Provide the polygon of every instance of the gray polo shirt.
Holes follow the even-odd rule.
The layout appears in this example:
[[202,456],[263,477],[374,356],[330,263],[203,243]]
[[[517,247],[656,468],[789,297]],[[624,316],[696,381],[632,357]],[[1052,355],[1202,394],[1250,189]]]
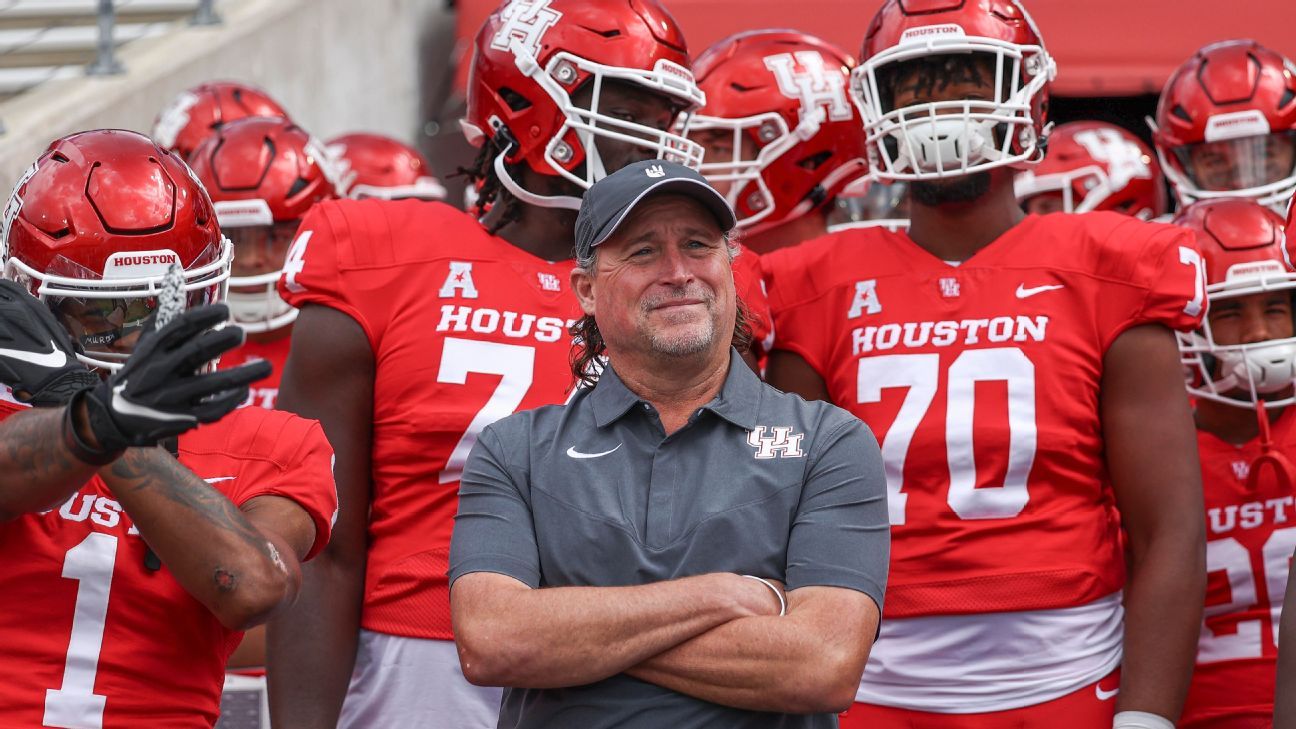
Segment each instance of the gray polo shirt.
[[[761,382],[733,351],[729,371],[719,396],[696,412],[686,426],[667,437],[655,410],[628,390],[609,366],[595,388],[578,392],[568,404],[517,413],[486,428],[471,453],[463,475],[450,557],[450,580],[483,570],[510,576],[532,587],[637,585],[714,572],[749,574],[783,580],[789,590],[812,585],[842,587],[866,593],[881,607],[888,563],[889,529],[882,461],[875,439],[861,421],[835,406],[783,393]],[[785,715],[739,710],[702,701],[621,674],[587,686],[562,689],[505,689],[499,728],[579,727],[583,729],[814,728],[837,726],[836,715]]]

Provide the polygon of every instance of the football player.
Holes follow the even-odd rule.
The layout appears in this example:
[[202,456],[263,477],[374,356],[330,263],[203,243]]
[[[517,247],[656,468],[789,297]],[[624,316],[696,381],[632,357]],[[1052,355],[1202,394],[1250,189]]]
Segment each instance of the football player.
[[866,176],[867,169],[858,113],[849,100],[848,81],[853,59],[843,51],[811,35],[785,30],[757,30],[733,35],[712,45],[697,59],[694,69],[707,103],[691,120],[688,133],[706,148],[701,171],[716,188],[726,195],[738,215],[743,244],[760,254],[824,234],[835,197],[850,184]]
[[1116,125],[1092,120],[1058,125],[1049,136],[1047,154],[1037,167],[1019,172],[1015,180],[1016,197],[1028,213],[1043,214],[1054,212],[1079,213],[1101,210],[1112,211],[1134,216],[1142,220],[1154,220],[1166,214],[1167,204],[1163,175],[1151,149],[1131,133]]
[[[213,373],[203,364],[242,340],[238,328],[215,329],[229,317],[224,305],[194,309],[151,335],[142,333],[151,317],[170,318],[181,307],[221,301],[229,273],[231,245],[221,237],[211,201],[181,160],[142,135],[121,131],[92,131],[57,140],[18,184],[4,213],[4,275],[41,300],[25,315],[15,315],[22,298],[4,296],[6,343],[0,355],[9,388],[0,407],[0,467],[5,474],[0,544],[7,566],[0,576],[0,640],[11,669],[0,688],[0,724],[11,726],[94,727],[207,727],[216,722],[226,659],[247,627],[259,624],[291,602],[300,582],[300,563],[324,548],[337,504],[330,471],[331,450],[318,423],[259,408],[244,408],[203,427],[244,400],[248,383],[264,375],[265,363]],[[106,381],[78,391],[32,383],[66,381],[73,355],[106,375]],[[16,350],[13,338],[39,321],[46,350]],[[37,498],[12,500],[37,486],[44,488]],[[81,380],[98,381],[79,361]],[[36,367],[64,370],[42,378]],[[31,408],[18,398],[55,408]]]
[[372,133],[352,133],[330,140],[326,147],[341,169],[347,196],[357,198],[443,200],[447,191],[434,175],[429,164],[418,150],[394,138]]
[[1296,64],[1279,53],[1250,40],[1231,40],[1204,46],[1173,73],[1162,91],[1153,125],[1153,141],[1162,166],[1181,206],[1202,199],[1245,196],[1282,214],[1296,189]]
[[776,336],[768,378],[778,388],[834,402],[860,416],[878,435],[887,466],[893,545],[885,618],[853,707],[841,721],[847,727],[1029,728],[1165,727],[1178,717],[1191,670],[1205,571],[1200,485],[1188,399],[1174,378],[1180,367],[1173,330],[1193,330],[1205,309],[1200,260],[1189,232],[1114,214],[1026,216],[1014,198],[1013,169],[1039,161],[1049,83],[1056,69],[1031,19],[1017,0],[887,0],[870,25],[853,82],[865,124],[872,170],[883,180],[909,180],[911,223],[907,235],[877,227],[834,234],[765,257]]
[[1246,199],[1200,201],[1182,210],[1173,222],[1195,231],[1206,269],[1209,312],[1199,331],[1180,336],[1180,348],[1191,376],[1187,389],[1193,394],[1206,510],[1208,590],[1195,670],[1180,727],[1196,729],[1267,725],[1273,711],[1278,628],[1291,557],[1296,545],[1296,528],[1286,525],[1292,507],[1296,434],[1289,405],[1296,401],[1296,332],[1293,328],[1293,296],[1296,280],[1284,242],[1283,220],[1270,210]]
[[451,629],[446,562],[461,471],[479,432],[488,424],[519,409],[564,401],[572,389],[569,327],[580,315],[568,283],[579,198],[594,180],[633,161],[665,157],[697,166],[702,148],[674,131],[677,117],[702,103],[679,27],[657,0],[598,4],[579,0],[526,0],[505,4],[488,18],[475,40],[464,129],[480,152],[472,174],[480,185],[481,219],[443,204],[411,200],[343,200],[321,203],[305,219],[280,286],[287,302],[300,308],[278,406],[321,420],[335,446],[342,510],[334,542],[308,574],[296,607],[269,627],[271,706],[275,721],[303,727],[441,726],[468,729],[496,726],[501,691],[470,686],[462,675]]
[[158,114],[151,135],[165,149],[174,151],[183,159],[188,160],[193,151],[209,136],[224,125],[242,118],[255,116],[270,117],[288,117],[282,106],[261,89],[245,83],[228,81],[217,81],[204,83],[181,92]]
[[249,361],[266,360],[274,369],[271,375],[253,386],[247,404],[274,409],[282,369],[287,357],[291,332],[298,311],[283,301],[275,287],[287,260],[290,246],[304,216],[315,203],[336,198],[337,169],[321,143],[297,125],[285,118],[251,117],[229,123],[216,131],[196,149],[191,159],[193,170],[212,198],[222,232],[232,240],[234,255],[227,299],[235,322],[250,335],[246,344],[221,358],[221,366],[236,366]]

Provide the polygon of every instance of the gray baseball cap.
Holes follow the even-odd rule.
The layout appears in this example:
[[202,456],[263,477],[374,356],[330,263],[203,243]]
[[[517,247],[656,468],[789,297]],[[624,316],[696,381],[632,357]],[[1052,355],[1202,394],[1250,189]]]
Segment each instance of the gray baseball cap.
[[701,203],[714,215],[722,231],[729,232],[736,226],[736,215],[724,196],[714,189],[699,172],[674,162],[659,160],[645,160],[628,165],[596,182],[584,195],[575,226],[575,251],[578,259],[588,257],[593,248],[610,238],[639,203],[656,193],[676,193],[689,196]]

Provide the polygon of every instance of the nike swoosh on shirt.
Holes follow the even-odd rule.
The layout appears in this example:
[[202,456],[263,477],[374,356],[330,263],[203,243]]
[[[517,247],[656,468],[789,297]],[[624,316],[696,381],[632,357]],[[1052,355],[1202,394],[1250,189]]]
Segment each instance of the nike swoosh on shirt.
[[224,476],[220,477],[204,478],[203,480],[209,483],[214,483],[226,481],[233,480],[237,477],[231,476]]
[[1024,287],[1024,283],[1019,285],[1015,292],[1017,298],[1022,299],[1041,293],[1065,288],[1065,285],[1045,285],[1028,288]]
[[612,453],[619,449],[622,444],[618,444],[617,446],[610,450],[598,453],[583,453],[576,450],[574,446],[569,448],[565,453],[570,457],[576,459],[588,459],[601,457]]
[[50,345],[51,351],[47,353],[34,353],[18,350],[0,349],[0,357],[4,357],[14,359],[43,367],[55,368],[63,366],[68,360],[66,353],[58,349],[55,342],[51,340]]
[[1107,691],[1103,690],[1100,685],[1095,684],[1095,689],[1097,697],[1100,701],[1105,701],[1110,699],[1119,694],[1120,689],[1118,688]]

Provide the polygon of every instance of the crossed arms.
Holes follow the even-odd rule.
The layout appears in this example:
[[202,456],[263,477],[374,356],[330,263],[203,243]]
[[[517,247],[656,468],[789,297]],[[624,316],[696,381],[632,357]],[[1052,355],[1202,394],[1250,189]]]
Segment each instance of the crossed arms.
[[587,684],[622,673],[696,698],[741,709],[790,713],[840,712],[851,705],[880,620],[879,608],[868,595],[847,588],[807,587],[787,592],[788,613],[781,617],[773,592],[758,582],[734,574],[716,573],[633,587],[568,587],[533,589],[518,580],[496,573],[476,572],[455,580],[451,596],[454,628],[464,674],[474,684],[535,688],[554,688]]

